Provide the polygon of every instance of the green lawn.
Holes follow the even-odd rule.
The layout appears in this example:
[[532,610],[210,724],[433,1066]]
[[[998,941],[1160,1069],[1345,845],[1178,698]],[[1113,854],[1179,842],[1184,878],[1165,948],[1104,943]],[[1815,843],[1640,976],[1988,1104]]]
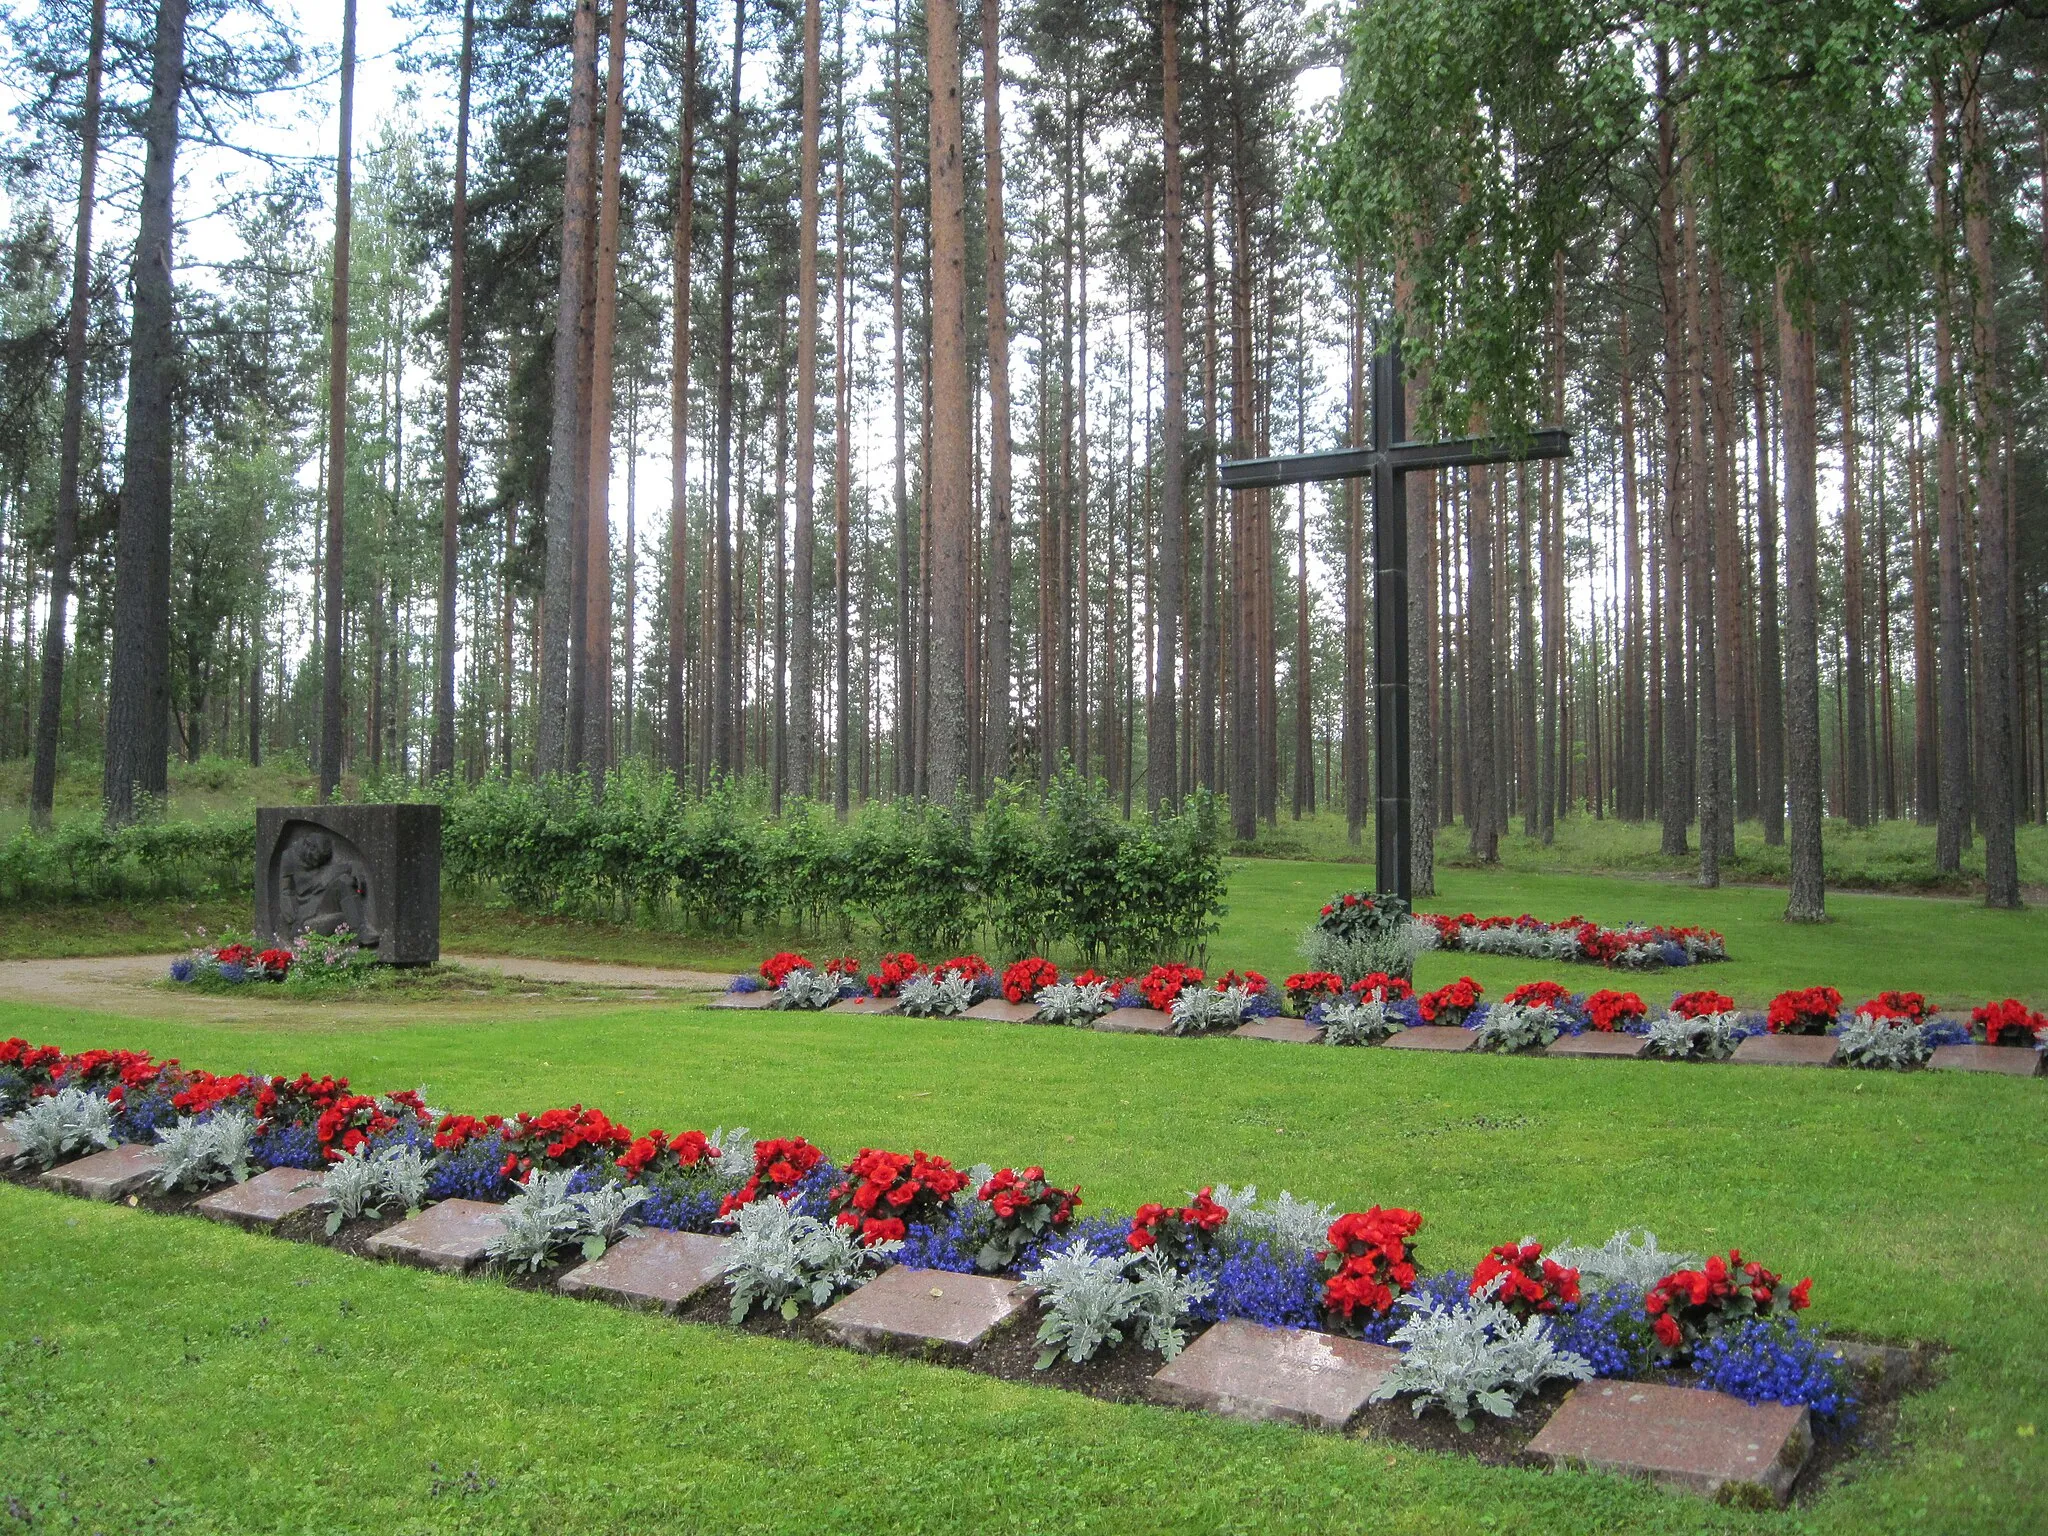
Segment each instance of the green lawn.
[[116,1018],[0,1004],[0,1034],[142,1047],[208,1066],[345,1072],[371,1087],[427,1084],[435,1101],[474,1111],[595,1103],[638,1127],[747,1123],[761,1133],[805,1133],[842,1158],[864,1144],[929,1148],[965,1161],[1040,1161],[1099,1207],[1176,1196],[1211,1179],[1425,1212],[1424,1260],[1469,1265],[1492,1243],[1529,1234],[1597,1240],[1621,1225],[1651,1226],[1669,1244],[1740,1247],[1780,1269],[1815,1276],[1816,1316],[1838,1329],[1953,1346],[1945,1382],[1908,1402],[1898,1448],[1786,1517],[1737,1514],[1609,1479],[1496,1470],[1388,1445],[1097,1403],[906,1362],[875,1361],[366,1264],[184,1221],[0,1188],[0,1491],[42,1522],[108,1530],[889,1531],[2021,1531],[2048,1528],[2047,1252],[2040,1194],[2048,1167],[2048,1084],[1969,1077],[1479,1058],[1150,1039],[994,1024],[721,1014],[661,1004],[574,1019],[333,1024],[315,1010],[291,1028]]

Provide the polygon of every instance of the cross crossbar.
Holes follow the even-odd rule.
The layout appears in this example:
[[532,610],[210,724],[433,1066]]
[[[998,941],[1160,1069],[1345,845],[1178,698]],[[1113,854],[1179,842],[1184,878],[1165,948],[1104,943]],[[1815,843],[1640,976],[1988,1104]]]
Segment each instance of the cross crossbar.
[[1412,901],[1412,815],[1409,665],[1406,475],[1412,472],[1569,457],[1571,440],[1562,428],[1540,428],[1523,437],[1477,437],[1430,443],[1407,441],[1403,373],[1399,343],[1394,341],[1374,358],[1371,406],[1371,444],[1303,454],[1221,461],[1220,480],[1225,489],[1240,490],[1369,477],[1372,483],[1372,528],[1377,889]]

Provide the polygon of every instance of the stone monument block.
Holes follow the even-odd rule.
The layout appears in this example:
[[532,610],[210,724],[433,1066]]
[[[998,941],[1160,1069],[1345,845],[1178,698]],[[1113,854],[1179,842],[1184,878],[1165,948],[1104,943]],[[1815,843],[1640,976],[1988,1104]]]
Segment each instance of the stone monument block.
[[401,965],[431,964],[438,959],[442,808],[428,803],[264,808],[257,812],[255,932],[259,943],[284,946],[308,931],[328,936],[346,926],[380,962]]

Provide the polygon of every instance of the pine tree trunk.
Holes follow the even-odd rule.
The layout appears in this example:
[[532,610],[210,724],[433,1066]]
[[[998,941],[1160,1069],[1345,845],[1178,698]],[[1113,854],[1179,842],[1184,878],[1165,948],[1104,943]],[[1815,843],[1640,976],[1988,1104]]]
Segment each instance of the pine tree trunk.
[[678,87],[682,102],[676,205],[672,235],[671,354],[671,489],[667,602],[666,749],[668,770],[680,781],[687,767],[689,737],[685,685],[688,620],[688,500],[691,284],[694,210],[695,116],[697,81],[697,0],[684,0],[684,40],[682,75]]
[[[1261,537],[1256,492],[1239,492],[1232,497],[1233,553],[1231,572],[1235,600],[1230,709],[1230,801],[1234,835],[1243,843],[1255,839],[1260,802],[1260,692],[1256,679],[1260,652],[1256,541]],[[1253,284],[1249,198],[1245,175],[1242,125],[1233,111],[1231,123],[1232,403],[1232,450],[1235,456],[1247,456],[1256,451],[1257,436],[1253,346]]]
[[1820,755],[1817,516],[1815,339],[1811,300],[1797,295],[1798,314],[1790,312],[1787,290],[1797,275],[1790,268],[1779,276],[1777,307],[1784,442],[1784,501],[1787,553],[1787,627],[1785,718],[1789,815],[1789,891],[1786,915],[1788,921],[1817,922],[1826,920],[1822,835],[1822,772]]
[[1690,523],[1685,539],[1694,681],[1697,692],[1697,798],[1699,810],[1699,886],[1717,888],[1720,880],[1723,748],[1718,693],[1718,659],[1715,653],[1715,594],[1713,588],[1713,508],[1707,424],[1705,332],[1701,306],[1702,267],[1698,238],[1699,208],[1689,164],[1686,174],[1682,280],[1686,346],[1684,383],[1687,432],[1685,475]]
[[709,757],[711,772],[731,774],[738,770],[741,747],[737,720],[739,680],[737,671],[732,504],[737,241],[740,135],[742,130],[741,99],[745,34],[745,0],[735,0],[721,220],[720,333],[715,409],[713,517],[714,654],[708,704],[710,715]]
[[582,758],[599,792],[612,759],[613,715],[613,594],[609,513],[617,317],[623,99],[628,0],[611,0],[593,310],[590,423],[587,445],[587,579],[585,616],[587,669]]
[[1940,410],[1937,455],[1937,518],[1939,602],[1939,799],[1935,865],[1937,874],[1959,874],[1961,853],[1970,841],[1971,807],[1970,723],[1967,692],[1962,493],[1957,438],[1961,425],[1956,405],[1951,280],[1953,235],[1949,200],[1947,75],[1945,66],[1936,70],[1932,83],[1932,124],[1930,165],[1935,221],[1935,325],[1936,395]]
[[964,194],[958,0],[928,0],[927,51],[931,97],[930,148],[932,259],[932,335],[929,569],[931,646],[928,793],[940,805],[961,806],[968,761],[966,646],[966,555],[971,531],[968,403],[970,384],[967,359]]
[[[1344,482],[1344,549],[1343,752],[1347,840],[1352,847],[1361,847],[1368,809],[1365,702],[1368,677],[1363,579],[1364,549],[1364,484],[1359,476]],[[1364,265],[1362,253],[1355,261],[1350,288],[1350,355],[1347,440],[1353,448],[1365,446],[1368,422]],[[1411,655],[1426,654],[1426,639],[1412,646]],[[1412,580],[1409,587],[1412,611],[1415,589]],[[1411,616],[1411,632],[1420,633]],[[1427,736],[1427,721],[1419,735]]]
[[[345,504],[349,375],[349,258],[352,218],[352,125],[356,0],[345,0],[340,94],[335,231],[329,334],[329,401],[326,506],[327,529],[324,567],[326,630],[323,663],[323,704],[318,769],[320,800],[331,800],[339,784],[346,728],[343,704],[342,633]],[[373,756],[377,735],[372,731]]]
[[[843,820],[849,812],[852,775],[851,632],[850,514],[852,379],[850,351],[852,323],[846,298],[850,261],[847,237],[846,177],[848,146],[844,108],[844,9],[835,18],[835,124],[838,153],[835,175],[835,466],[834,470],[836,647],[835,657],[836,742],[833,796],[836,814]],[[862,796],[867,794],[867,754],[864,743],[861,750]],[[864,704],[862,722],[870,719]],[[868,680],[864,669],[863,698]]]
[[[1497,863],[1502,785],[1497,769],[1496,726],[1494,556],[1491,469],[1480,467],[1468,471],[1467,535],[1468,539],[1469,585],[1466,610],[1469,727],[1467,735],[1470,764],[1469,846],[1471,855],[1481,863]],[[1474,435],[1484,435],[1485,417],[1475,412],[1469,431]]]
[[1627,310],[1619,315],[1621,471],[1624,561],[1624,600],[1622,657],[1622,734],[1616,798],[1618,816],[1633,823],[1646,815],[1645,776],[1645,673],[1642,539],[1638,503],[1634,387]]
[[[1551,788],[1538,722],[1539,677],[1546,699],[1554,699],[1549,653],[1550,629],[1546,624],[1542,656],[1539,662],[1535,613],[1535,563],[1531,540],[1531,509],[1526,466],[1516,466],[1516,553],[1518,566],[1516,586],[1518,628],[1516,682],[1519,698],[1521,766],[1520,784],[1525,838],[1538,838],[1543,822],[1542,806]],[[1537,514],[1545,524],[1540,539],[1545,567],[1544,598],[1548,609],[1548,467],[1539,480]],[[1554,734],[1556,717],[1552,712],[1548,724]]]
[[901,89],[902,8],[899,0],[893,8],[888,83],[891,180],[890,203],[894,413],[894,513],[896,690],[894,704],[897,794],[907,796],[915,792],[913,684],[909,504],[907,473],[907,448],[904,271],[903,104]]
[[[52,541],[50,593],[41,668],[30,802],[31,820],[38,829],[49,827],[53,807],[62,705],[67,615],[79,523],[79,469],[85,396],[84,372],[90,303],[91,242],[99,136],[106,0],[93,0],[81,128],[79,198],[66,342],[58,486]],[[260,667],[254,675],[260,688]]]
[[1180,154],[1180,89],[1177,0],[1161,0],[1162,116],[1164,194],[1162,330],[1164,358],[1161,427],[1161,486],[1157,575],[1153,619],[1156,642],[1151,708],[1147,724],[1147,806],[1154,810],[1178,800],[1177,759],[1179,733],[1177,667],[1180,661],[1181,595],[1185,581],[1186,555],[1185,465],[1186,401],[1183,269],[1182,172]]
[[1862,543],[1862,511],[1859,500],[1855,381],[1856,338],[1846,305],[1841,309],[1839,329],[1841,434],[1843,465],[1843,621],[1846,656],[1845,698],[1844,813],[1851,827],[1866,827],[1870,824],[1867,702],[1868,674],[1865,639],[1864,561]]
[[[1003,178],[1000,51],[1002,36],[1000,0],[981,0],[985,232],[987,245],[986,288],[990,414],[989,432],[987,674],[986,706],[983,726],[985,763],[997,778],[1007,777],[1011,770],[1013,533],[1011,414],[1006,270],[1007,256]],[[1173,199],[1174,167],[1170,158],[1168,198]]]
[[[1202,789],[1214,793],[1220,788],[1217,731],[1220,712],[1221,650],[1218,604],[1218,543],[1220,535],[1218,477],[1212,468],[1205,472],[1204,527],[1201,572],[1198,707],[1200,712],[1196,724],[1196,777]],[[1216,292],[1214,171],[1211,167],[1204,171],[1203,257],[1204,352],[1203,359],[1204,426],[1211,440],[1219,440],[1218,347]]]
[[1717,592],[1715,640],[1719,658],[1716,674],[1721,766],[1715,791],[1721,859],[1732,860],[1735,853],[1735,824],[1739,814],[1754,814],[1754,763],[1748,692],[1749,657],[1745,637],[1745,602],[1734,453],[1740,430],[1726,320],[1726,298],[1721,264],[1710,253],[1706,263],[1711,412],[1714,444],[1711,549]]
[[453,775],[455,751],[455,713],[454,690],[458,542],[462,467],[460,426],[467,243],[467,160],[474,29],[474,0],[464,0],[459,74],[448,299],[449,319],[448,363],[443,440],[443,471],[440,580],[438,585],[435,718],[429,777]]
[[1765,845],[1776,847],[1784,843],[1785,785],[1783,674],[1780,631],[1777,487],[1771,452],[1773,440],[1768,407],[1768,381],[1761,323],[1751,330],[1751,367],[1757,485],[1759,609],[1759,802]]
[[1685,403],[1684,334],[1677,214],[1676,134],[1669,102],[1670,89],[1667,50],[1660,44],[1657,59],[1659,177],[1658,262],[1664,338],[1665,425],[1662,563],[1662,774],[1660,792],[1663,854],[1674,857],[1686,854],[1690,816],[1691,743],[1686,730],[1684,659],[1685,645],[1683,588],[1685,567],[1683,522],[1686,503],[1684,472]]
[[789,678],[789,776],[799,795],[809,795],[813,783],[816,721],[814,647],[815,458],[817,374],[818,284],[817,266],[820,210],[820,142],[822,105],[820,0],[804,0],[802,24],[801,144],[800,148],[797,355],[793,617]]

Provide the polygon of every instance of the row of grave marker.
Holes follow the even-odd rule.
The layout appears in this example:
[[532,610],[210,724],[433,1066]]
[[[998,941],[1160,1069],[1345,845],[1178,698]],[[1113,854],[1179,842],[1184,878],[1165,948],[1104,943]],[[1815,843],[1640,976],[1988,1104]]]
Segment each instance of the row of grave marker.
[[[1832,1035],[1765,1034],[1744,1038],[1730,1059],[1737,1063],[1823,1067],[1836,1065],[1840,1042]],[[1928,1068],[2031,1077],[2043,1075],[2043,1051],[2018,1047],[1969,1044],[1937,1046],[1928,1063]],[[1636,1034],[1590,1031],[1575,1036],[1565,1035],[1529,1054],[1557,1057],[1641,1058],[1648,1039]],[[1385,1048],[1459,1053],[1476,1050],[1477,1033],[1461,1027],[1426,1025],[1399,1030],[1382,1043]],[[1259,1018],[1228,1032],[1232,1037],[1304,1044],[1318,1043],[1321,1031],[1297,1018]],[[1165,1035],[1172,1030],[1168,1013],[1148,1008],[1119,1008],[1096,1020],[1093,1027],[1101,1031]],[[962,1017],[1005,1022],[1040,1023],[1033,1004],[993,1000],[971,1006]],[[858,998],[831,1005],[824,1013],[884,1016],[896,1014],[896,1005],[889,999]],[[724,994],[708,1005],[715,1009],[764,1009],[772,992]]]

